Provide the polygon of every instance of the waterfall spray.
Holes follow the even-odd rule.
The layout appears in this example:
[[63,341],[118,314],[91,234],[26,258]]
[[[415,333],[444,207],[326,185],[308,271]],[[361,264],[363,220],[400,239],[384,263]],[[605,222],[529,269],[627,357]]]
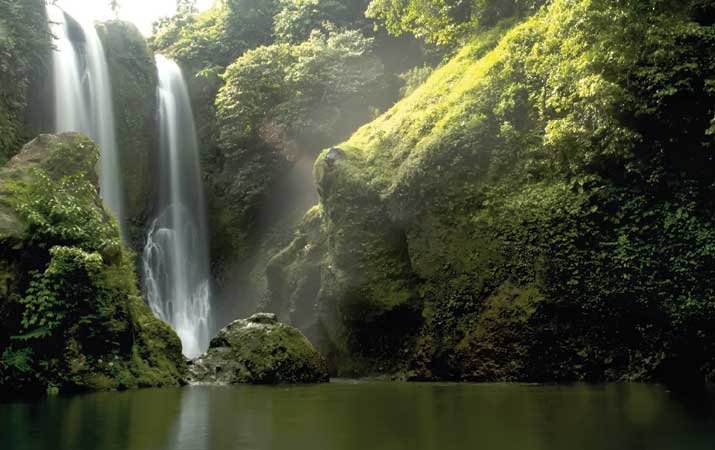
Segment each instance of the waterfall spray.
[[208,264],[208,245],[205,207],[194,120],[185,82],[178,66],[173,62],[161,56],[156,56],[159,81],[158,95],[159,111],[160,170],[158,174],[159,188],[158,215],[150,227],[143,255],[144,261],[145,289],[148,301],[155,315],[172,325],[181,339],[185,356],[193,359],[207,349],[209,341],[210,317],[210,288]]
[[[116,136],[111,85],[105,53],[98,35],[93,25],[71,19],[58,7],[47,4],[47,12],[52,33],[55,37],[55,50],[53,54],[53,70],[55,101],[55,132],[80,132],[90,137],[98,144],[100,151],[100,191],[102,198],[115,215],[121,227],[123,223],[123,206],[121,174]],[[77,32],[72,32],[72,24],[76,24]]]

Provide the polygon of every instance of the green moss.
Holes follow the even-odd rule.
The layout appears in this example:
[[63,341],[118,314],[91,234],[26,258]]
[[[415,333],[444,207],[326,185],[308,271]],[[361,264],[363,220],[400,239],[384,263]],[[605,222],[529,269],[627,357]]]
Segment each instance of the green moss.
[[138,250],[142,248],[145,230],[156,188],[153,170],[156,163],[156,105],[157,73],[153,55],[149,49],[145,39],[134,25],[119,20],[98,24],[97,29],[103,44],[111,77],[114,102],[117,138],[124,191],[124,196],[130,245],[133,249]]
[[33,135],[33,129],[38,128],[42,121],[38,109],[34,103],[46,101],[49,93],[42,81],[50,65],[51,39],[45,11],[44,0],[31,0],[20,2],[9,0],[1,0],[0,5],[0,53],[2,61],[0,65],[0,164],[4,164],[9,158],[19,151],[23,143]]
[[271,258],[264,267],[266,271],[267,283],[270,287],[267,304],[262,308],[275,313],[282,319],[302,328],[306,329],[313,325],[316,316],[314,308],[314,302],[321,284],[321,272],[326,269],[328,264],[324,257],[327,249],[322,228],[321,208],[317,206],[307,212],[300,224],[290,245]]
[[20,226],[4,230],[0,238],[0,263],[6,283],[0,298],[1,345],[4,350],[0,358],[0,389],[14,395],[30,395],[52,390],[116,389],[141,386],[174,385],[181,382],[185,369],[179,339],[167,325],[154,318],[141,299],[132,265],[132,256],[121,244],[117,223],[104,208],[99,196],[95,169],[98,158],[97,146],[77,133],[57,136],[44,135],[29,144],[1,171],[0,203]]
[[484,380],[514,381],[524,377],[524,370],[528,360],[530,347],[528,327],[543,297],[536,286],[529,286],[525,290],[506,285],[500,287],[483,301],[475,324],[469,328],[469,332],[455,347],[455,360],[452,364],[459,372],[461,378],[479,381]]
[[260,313],[243,320],[237,320],[225,327],[213,338],[206,354],[193,361],[190,367],[191,380],[199,382],[273,384],[317,383],[328,381],[327,367],[323,358],[300,331],[293,327],[277,322],[273,314]]
[[[486,380],[663,379],[703,376],[712,371],[715,354],[711,319],[715,301],[711,242],[714,232],[711,176],[704,172],[715,146],[708,130],[715,112],[715,94],[709,81],[715,74],[715,60],[708,48],[715,40],[713,27],[693,20],[688,5],[679,8],[657,1],[650,10],[637,2],[557,0],[517,25],[504,24],[476,37],[419,88],[335,150],[326,150],[316,163],[325,247],[320,259],[327,264],[315,300],[326,339],[352,358],[373,360],[372,369],[408,371],[414,378],[462,378]],[[332,363],[346,367],[345,356],[336,356]]]

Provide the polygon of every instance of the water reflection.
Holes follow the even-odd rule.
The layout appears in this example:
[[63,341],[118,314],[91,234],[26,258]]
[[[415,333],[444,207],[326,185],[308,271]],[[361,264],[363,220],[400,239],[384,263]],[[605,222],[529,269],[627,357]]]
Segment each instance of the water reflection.
[[634,384],[607,385],[539,386],[500,384],[401,384],[340,381],[322,386],[282,387],[200,387],[97,394],[49,400],[41,403],[0,405],[0,449],[30,449],[229,450],[233,449],[428,450],[502,449],[535,450],[647,449],[651,450],[712,449],[715,441],[715,417],[712,397],[680,398],[660,387]]

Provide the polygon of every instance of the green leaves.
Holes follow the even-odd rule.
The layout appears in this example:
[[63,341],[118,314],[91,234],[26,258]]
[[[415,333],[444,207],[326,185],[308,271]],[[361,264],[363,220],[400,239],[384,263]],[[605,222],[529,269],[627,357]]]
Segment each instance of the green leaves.
[[55,245],[76,246],[100,252],[118,245],[117,226],[95,202],[96,192],[95,187],[82,175],[73,175],[54,182],[45,172],[37,168],[33,173],[34,181],[29,187],[22,188],[16,187],[18,200],[16,209],[27,223],[31,241],[40,247],[48,250]]
[[[83,370],[95,370],[80,360],[73,359],[72,352],[85,352],[84,358],[93,354],[122,353],[131,348],[132,334],[130,307],[131,298],[137,295],[135,278],[120,241],[116,223],[104,209],[95,187],[84,175],[86,168],[78,164],[75,174],[56,179],[40,168],[28,169],[21,180],[10,185],[12,204],[25,223],[23,255],[31,255],[31,266],[35,271],[28,274],[24,292],[16,292],[21,297],[10,302],[14,316],[1,318],[8,324],[8,362],[0,368],[0,386],[7,387],[9,382],[35,389],[48,385],[65,386]],[[63,159],[73,149],[53,148],[45,162],[49,170],[56,164],[66,164],[79,160],[93,165],[92,154],[86,154],[87,162],[79,156]],[[20,374],[29,366],[28,376]],[[69,368],[67,364],[75,364],[75,369]]]
[[4,366],[4,370],[14,370],[25,373],[29,372],[31,369],[30,363],[32,355],[32,350],[27,348],[15,351],[9,348],[5,349],[0,359],[0,365]]
[[221,133],[220,140],[225,147],[238,146],[257,137],[284,145],[293,138],[317,146],[338,140],[342,129],[350,128],[353,122],[346,123],[346,117],[362,114],[367,117],[370,104],[364,100],[367,93],[379,89],[383,67],[371,52],[372,40],[363,36],[359,31],[331,31],[326,34],[314,32],[307,41],[297,45],[278,44],[249,51],[228,68],[224,76],[226,83],[219,93],[216,102]]
[[31,137],[26,120],[26,111],[31,93],[30,88],[40,75],[45,65],[49,63],[50,49],[50,35],[46,20],[43,0],[31,0],[20,2],[13,0],[0,0],[0,165],[19,150],[24,141]]
[[429,43],[440,45],[454,44],[467,36],[469,32],[478,26],[490,26],[503,19],[530,13],[537,10],[545,0],[372,0],[366,12],[366,16],[380,22],[390,34],[399,36],[407,32]]
[[359,17],[348,7],[349,1],[331,0],[280,0],[280,10],[274,17],[274,35],[277,42],[292,43],[299,43],[308,39],[314,30],[325,30],[331,26],[330,24],[343,25],[349,24],[353,28],[358,25]]
[[[91,305],[101,297],[104,284],[102,272],[103,266],[102,257],[96,253],[87,253],[77,248],[56,246],[50,250],[51,261],[44,273],[36,273],[20,302],[24,308],[21,323],[24,333],[14,336],[13,340],[25,341],[52,337],[57,332],[68,328],[67,320],[82,322],[81,314],[88,315],[87,311],[94,309]],[[89,317],[96,317],[90,312]]]

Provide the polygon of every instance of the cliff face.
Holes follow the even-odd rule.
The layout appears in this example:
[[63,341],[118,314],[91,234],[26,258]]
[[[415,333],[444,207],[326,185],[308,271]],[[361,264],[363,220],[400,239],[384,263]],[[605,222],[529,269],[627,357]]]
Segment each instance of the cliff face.
[[[155,160],[156,137],[155,132],[157,75],[153,55],[148,48],[146,41],[134,25],[119,20],[98,24],[98,31],[103,43],[111,76],[117,133],[127,214],[129,239],[131,247],[136,250],[141,248],[147,218],[155,192],[152,171]],[[41,131],[47,131],[53,128],[51,57],[52,43],[43,1],[33,0],[20,4],[10,1],[0,1],[0,50],[4,62],[0,67],[0,163],[4,163],[18,151],[22,145]]]
[[154,318],[140,296],[128,252],[121,243],[117,224],[104,207],[98,193],[98,181],[95,169],[99,157],[97,147],[89,140],[78,134],[42,135],[23,148],[0,172],[0,350],[0,391],[27,396],[34,393],[166,385],[176,385],[183,379],[185,368],[180,341],[168,325]]
[[715,230],[712,177],[708,168],[715,151],[715,57],[710,49],[715,42],[711,11],[699,1],[676,7],[660,1],[647,8],[639,2],[556,0],[522,23],[500,25],[474,39],[415,92],[338,147],[324,152],[314,167],[321,205],[310,212],[292,244],[271,261],[268,270],[271,309],[298,326],[328,355],[334,370],[341,374],[396,372],[419,379],[520,380],[712,379],[715,361]]
[[44,0],[30,0],[19,2],[12,0],[0,0],[0,86],[0,164],[3,164],[18,151],[24,142],[34,136],[36,131],[47,127],[48,116],[43,110],[45,99],[51,96],[51,90],[46,81],[51,68],[51,39],[46,17]]
[[149,49],[145,39],[134,25],[119,20],[98,24],[97,29],[103,44],[111,77],[115,112],[117,136],[124,192],[128,236],[131,248],[138,252],[142,247],[146,232],[146,223],[150,215],[156,193],[155,179],[157,138],[156,128],[157,106],[157,71],[153,54]]

